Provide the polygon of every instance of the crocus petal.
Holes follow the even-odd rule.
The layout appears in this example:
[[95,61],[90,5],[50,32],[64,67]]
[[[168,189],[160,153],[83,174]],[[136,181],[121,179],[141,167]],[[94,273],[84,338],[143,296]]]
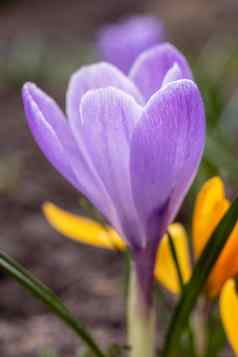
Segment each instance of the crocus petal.
[[90,157],[112,200],[115,204],[118,215],[121,220],[119,228],[110,216],[109,219],[112,224],[124,238],[126,237],[129,242],[142,238],[138,234],[139,223],[137,217],[131,192],[129,166],[129,150],[132,133],[136,124],[141,116],[142,112],[142,108],[138,105],[132,97],[115,88],[107,88],[105,89],[100,89],[86,93],[81,102],[81,125],[78,129],[82,134],[87,152]]
[[194,252],[196,257],[199,257],[204,247],[214,230],[217,225],[228,209],[230,204],[226,198],[224,190],[224,185],[222,181],[219,177],[213,177],[205,183],[197,196],[195,206],[192,229],[193,243]]
[[127,74],[132,64],[138,55],[145,50],[161,42],[164,38],[164,27],[158,19],[152,16],[133,16],[118,23],[107,25],[99,31],[97,38],[97,47],[100,54],[103,59],[115,65]]
[[[169,243],[168,235],[166,234],[163,238],[159,246],[156,261],[155,274],[155,278],[167,288],[171,292],[174,294],[179,294],[181,291],[180,285],[176,268],[172,255]],[[191,275],[191,268],[189,251],[188,244],[188,238],[186,232],[184,228],[181,224],[175,223],[170,225],[168,229],[174,244],[179,265],[183,280],[184,284],[188,281]]]
[[228,280],[222,290],[220,298],[220,312],[226,334],[236,356],[238,356],[238,336],[237,332],[238,320],[238,295],[236,289],[236,285],[234,280]]
[[[28,83],[24,85],[22,93],[23,97],[24,107],[28,124],[37,143],[45,155],[51,163],[63,176],[75,186],[77,187],[77,180],[71,167],[68,160],[66,159],[67,155],[60,139],[63,138],[64,142],[69,142],[72,147],[74,142],[74,141],[63,114],[55,102],[32,83]],[[75,149],[77,151],[76,146]]]
[[82,193],[87,196],[98,209],[107,217],[109,211],[115,215],[113,204],[108,196],[103,184],[90,164],[75,140],[67,121],[62,112],[54,101],[46,94],[33,84],[29,83],[23,87],[23,98],[25,111],[29,126],[37,143],[45,155],[54,167],[72,184]]
[[222,288],[225,282],[229,279],[238,276],[238,258],[237,260],[238,254],[238,224],[237,222],[224,247],[220,256],[217,261],[208,278],[206,289],[209,297],[212,298],[218,295]]
[[130,164],[133,195],[140,218],[147,230],[147,236],[152,237],[162,238],[161,234],[165,233],[167,226],[174,218],[181,203],[195,176],[200,161],[204,146],[205,127],[204,110],[201,97],[197,87],[191,80],[180,80],[182,81],[172,82],[155,94],[147,104],[141,119],[134,130],[131,145],[131,153]]
[[155,92],[159,90],[168,71],[170,71],[174,64],[177,64],[181,72],[179,78],[180,79],[192,79],[192,74],[189,66],[186,59],[173,45],[167,43],[156,46],[142,53],[137,59],[131,69],[129,76],[135,83],[146,100],[148,100]]
[[80,242],[86,244],[102,248],[113,250],[123,250],[127,247],[124,242],[113,229],[109,227],[105,227],[98,223],[88,218],[83,217],[75,215],[71,213],[67,212],[50,202],[46,202],[43,206],[43,211],[46,218],[51,225],[59,232],[65,236],[72,239]]
[[[119,70],[113,65],[105,63],[99,63],[92,65],[86,66],[82,68],[72,76],[69,85],[66,98],[66,109],[68,114],[70,127],[80,149],[80,152],[86,162],[92,177],[94,178],[94,189],[97,190],[100,197],[95,200],[96,192],[95,192],[88,197],[107,218],[108,220],[112,221],[112,213],[114,217],[113,222],[118,221],[116,213],[108,193],[103,182],[99,177],[90,157],[87,152],[85,140],[82,134],[81,128],[80,107],[81,100],[83,95],[90,90],[112,86],[120,89],[142,102],[143,100],[134,84]],[[75,173],[79,181],[81,181],[83,168],[78,163],[77,157],[71,157],[72,165],[75,169]]]
[[[198,258],[206,245],[216,227],[230,206],[230,202],[225,198],[224,185],[222,181],[219,177],[213,177],[204,184],[196,199],[193,221],[193,244],[195,255]],[[208,278],[206,286],[206,291],[209,297],[212,298],[216,296],[221,290],[225,282],[229,279],[235,277],[238,273],[238,262],[237,258],[238,254],[238,222],[229,237],[213,269]]]
[[164,78],[161,87],[167,86],[166,85],[170,82],[178,80],[183,79],[183,73],[178,64],[176,63],[174,63],[172,67],[169,69]]
[[127,77],[118,69],[114,66],[108,63],[102,63],[104,62],[82,67],[79,71],[78,71],[72,75],[69,85],[66,98],[66,111],[70,120],[76,121],[79,120],[80,113],[79,111],[81,99],[86,92],[90,90],[109,87],[111,86],[120,89],[126,93],[131,95],[139,102],[143,102],[142,97],[133,82]]

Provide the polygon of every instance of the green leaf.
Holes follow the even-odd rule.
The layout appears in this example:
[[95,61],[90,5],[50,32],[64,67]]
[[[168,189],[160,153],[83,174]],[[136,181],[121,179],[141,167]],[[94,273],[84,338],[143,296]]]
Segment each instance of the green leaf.
[[[168,230],[167,232],[170,250],[175,266],[178,278],[181,291],[182,292],[184,288],[184,283],[180,265],[179,266],[179,262],[175,246],[173,239]],[[186,344],[185,343],[186,349],[190,352],[184,354],[191,356],[189,357],[196,356],[195,350],[194,339],[193,330],[189,320],[187,327],[187,334],[188,340]]]
[[204,354],[204,357],[219,357],[221,354],[223,350],[227,340],[221,320],[219,315],[217,311],[214,312],[216,313],[211,314],[211,315],[208,321],[208,325],[207,334],[208,332],[207,341],[208,343],[207,348]]
[[44,350],[40,352],[39,357],[58,357],[57,353],[52,350],[44,349]]
[[181,291],[183,291],[184,287],[184,285],[182,273],[180,267],[178,258],[174,242],[173,243],[173,239],[169,232],[170,231],[167,231],[169,246],[170,250],[175,266],[178,279]]
[[105,357],[105,355],[98,346],[90,334],[85,329],[82,325],[72,314],[68,309],[50,289],[33,276],[23,267],[18,263],[7,255],[2,251],[0,251],[0,267],[13,277],[20,285],[30,291],[34,296],[40,300],[49,307],[52,312],[59,318],[79,336],[94,354],[95,356],[100,357]]
[[174,312],[166,335],[164,347],[162,352],[162,356],[165,357],[172,355],[173,350],[176,346],[181,335],[188,321],[190,314],[196,303],[199,295],[203,288],[208,276],[214,265],[237,221],[238,215],[238,197],[233,203],[228,211],[217,227],[206,245],[204,250],[193,270],[192,276],[188,284],[184,288],[183,292]]

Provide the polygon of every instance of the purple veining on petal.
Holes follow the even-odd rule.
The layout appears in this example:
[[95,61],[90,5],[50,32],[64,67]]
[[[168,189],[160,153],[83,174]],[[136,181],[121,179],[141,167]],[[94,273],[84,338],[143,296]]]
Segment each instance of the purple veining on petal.
[[134,82],[137,86],[144,97],[146,101],[156,92],[161,88],[164,79],[168,72],[175,63],[179,66],[181,73],[181,79],[192,79],[192,75],[191,70],[189,66],[185,57],[172,45],[168,43],[166,43],[154,47],[144,52],[138,57],[133,65],[129,74],[130,77]]
[[[185,196],[189,189],[196,175],[202,156],[205,144],[205,114],[202,99],[197,87],[190,83],[184,83],[184,92],[187,92],[183,99],[187,102],[186,104],[190,112],[190,117],[194,119],[194,123],[191,122],[188,128],[185,139],[188,142],[184,148],[181,144],[181,149],[176,158],[176,169],[178,173],[176,180],[176,186],[171,195],[168,208],[168,215],[172,221],[176,216],[177,212],[183,201]],[[184,160],[184,166],[182,163]],[[182,155],[183,161],[181,158]]]
[[103,185],[96,175],[88,165],[88,163],[73,136],[70,128],[61,110],[53,100],[36,86],[31,83],[26,83],[23,89],[23,98],[25,111],[29,126],[36,141],[45,155],[51,163],[66,179],[80,191],[89,198],[102,213],[108,216],[108,211],[112,215],[114,211],[113,204],[106,193]]
[[179,80],[181,81],[172,82],[155,94],[146,105],[144,113],[133,134],[131,149],[131,166],[132,188],[136,205],[140,218],[150,231],[149,238],[153,237],[152,227],[155,232],[155,237],[164,228],[174,219],[177,209],[189,187],[196,172],[200,161],[204,146],[205,122],[203,105],[199,91],[194,83],[189,80]]
[[[151,300],[151,294],[153,281],[152,277],[154,268],[155,253],[159,243],[168,226],[173,220],[193,180],[199,165],[204,147],[205,127],[205,121],[203,103],[198,88],[191,80],[181,80],[170,83],[154,95],[147,104],[142,117],[134,131],[132,139],[130,164],[131,170],[132,190],[139,217],[145,228],[147,241],[142,249],[134,250],[135,260],[140,283],[144,292],[144,298],[149,304]],[[151,266],[148,259],[152,261]]]
[[164,27],[159,19],[153,16],[144,16],[135,16],[125,19],[120,22],[104,26],[98,33],[97,40],[97,47],[99,53],[104,60],[113,64],[120,68],[124,73],[128,73],[131,66],[139,54],[145,50],[162,42],[165,38],[165,34]]
[[109,87],[114,87],[120,89],[125,92],[129,94],[135,98],[137,102],[142,104],[144,101],[142,97],[134,83],[117,68],[111,64],[102,62],[100,63],[84,66],[79,70],[73,74],[70,80],[67,92],[66,99],[66,111],[70,121],[79,119],[79,111],[81,99],[86,92],[90,90]]
[[[139,232],[140,222],[138,221],[137,214],[131,192],[129,166],[130,144],[133,131],[142,114],[143,109],[135,101],[131,96],[113,87],[104,89],[100,89],[88,92],[83,97],[81,103],[81,122],[77,129],[81,134],[84,139],[85,146],[95,168],[105,185],[106,189],[115,205],[120,221],[120,227],[116,227],[121,234],[129,241],[129,244],[140,245],[142,232]],[[115,222],[111,221],[115,227]]]
[[65,160],[66,153],[58,135],[61,131],[63,139],[67,141],[67,135],[71,141],[71,134],[67,127],[64,116],[56,104],[52,99],[45,95],[32,83],[26,83],[23,88],[22,95],[23,97],[24,107],[28,124],[36,141],[43,152],[55,168],[72,184],[77,188],[78,188],[77,180],[71,167],[69,164],[68,160]]

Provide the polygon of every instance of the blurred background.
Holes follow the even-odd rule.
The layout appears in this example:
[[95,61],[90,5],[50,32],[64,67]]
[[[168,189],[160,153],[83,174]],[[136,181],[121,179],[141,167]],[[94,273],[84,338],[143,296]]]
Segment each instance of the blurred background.
[[[64,95],[70,74],[83,64],[95,61],[96,54],[93,48],[95,36],[102,25],[115,21],[122,17],[140,13],[157,15],[164,23],[168,39],[187,55],[206,102],[208,135],[205,157],[197,180],[184,206],[179,219],[189,227],[192,217],[187,215],[193,203],[195,193],[202,182],[213,175],[220,174],[225,179],[227,192],[231,198],[238,190],[237,136],[238,132],[238,0],[182,0],[178,1],[128,0],[87,0],[53,0],[49,1],[31,0],[0,0],[0,232],[0,247],[17,259],[58,293],[62,298],[92,330],[102,343],[125,343],[124,328],[124,293],[123,274],[124,258],[118,254],[76,244],[54,232],[42,216],[41,206],[44,201],[50,200],[71,211],[92,215],[91,208],[79,195],[50,165],[37,148],[27,127],[24,116],[20,90],[23,83],[29,80],[34,81],[55,98],[64,107]],[[81,350],[77,339],[38,302],[33,299],[4,274],[0,272],[0,357],[62,356],[67,357],[78,356]]]

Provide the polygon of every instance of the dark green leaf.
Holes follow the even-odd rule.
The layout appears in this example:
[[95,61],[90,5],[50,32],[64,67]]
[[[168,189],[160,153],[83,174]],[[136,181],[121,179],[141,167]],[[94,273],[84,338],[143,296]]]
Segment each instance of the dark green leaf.
[[182,295],[176,307],[170,323],[166,337],[162,356],[166,357],[172,354],[173,349],[176,348],[177,343],[188,321],[191,312],[197,301],[197,299],[203,288],[208,276],[221,252],[238,218],[238,197],[233,203],[228,211],[217,227],[206,245],[205,249],[194,267],[192,276],[188,284],[184,288]]
[[175,266],[178,279],[181,291],[183,291],[184,287],[184,285],[182,273],[180,267],[178,258],[175,246],[173,240],[172,236],[170,235],[169,231],[167,231],[169,246],[170,250]]
[[221,354],[222,350],[223,350],[227,340],[226,337],[220,317],[217,311],[214,312],[216,313],[211,314],[211,315],[208,322],[208,327],[207,332],[208,336],[207,337],[207,341],[208,343],[206,353],[205,351],[204,357],[211,357],[209,356],[215,357],[219,357]]
[[105,357],[104,353],[100,349],[94,340],[81,324],[72,314],[68,309],[58,298],[52,291],[37,279],[34,277],[24,268],[21,265],[1,251],[0,252],[0,267],[13,277],[20,285],[24,287],[28,290],[36,297],[49,307],[52,312],[58,317],[79,336],[84,341],[94,354],[96,356],[101,357]]

